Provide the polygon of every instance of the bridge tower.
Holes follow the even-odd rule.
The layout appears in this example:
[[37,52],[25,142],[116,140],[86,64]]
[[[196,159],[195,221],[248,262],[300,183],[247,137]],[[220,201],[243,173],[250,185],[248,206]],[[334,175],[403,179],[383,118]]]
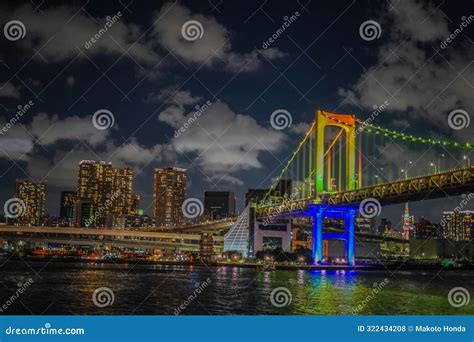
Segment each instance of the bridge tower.
[[[313,239],[312,252],[313,262],[317,264],[323,261],[322,249],[322,242],[326,239],[335,239],[344,241],[345,245],[345,258],[349,265],[355,265],[355,217],[356,209],[349,207],[338,207],[315,205],[309,208],[309,215],[312,216],[313,225],[312,232]],[[315,157],[316,177],[315,181],[316,187],[316,194],[320,194],[331,191],[331,188],[324,189],[324,173],[325,169],[324,165],[326,152],[325,147],[325,129],[329,126],[336,126],[341,128],[341,134],[344,133],[345,143],[345,164],[343,169],[345,181],[346,190],[354,190],[356,187],[356,156],[355,143],[356,133],[355,129],[356,121],[354,114],[338,114],[317,110],[316,117],[316,152]],[[343,234],[335,234],[323,233],[323,222],[325,218],[338,219],[343,220],[345,228]],[[342,137],[338,135],[337,139]],[[330,163],[329,159],[326,163]]]
[[[324,172],[325,142],[325,128],[329,126],[336,126],[341,128],[345,134],[345,166],[344,168],[346,184],[346,190],[352,190],[356,188],[356,177],[355,179],[356,162],[355,137],[356,139],[355,128],[356,120],[354,114],[338,114],[317,110],[316,119],[316,152],[315,156],[316,162],[316,181],[316,194],[324,192]],[[331,189],[325,189],[328,191]]]

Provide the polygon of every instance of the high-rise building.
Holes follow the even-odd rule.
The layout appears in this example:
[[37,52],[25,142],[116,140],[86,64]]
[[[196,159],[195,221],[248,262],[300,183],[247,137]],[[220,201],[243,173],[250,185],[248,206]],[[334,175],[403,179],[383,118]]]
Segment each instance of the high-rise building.
[[235,207],[235,196],[233,192],[227,191],[205,191],[204,196],[204,208],[206,212],[210,214],[211,218],[215,220],[219,219],[223,219],[235,215],[236,210]]
[[443,236],[448,239],[456,241],[469,241],[473,239],[474,219],[474,211],[460,211],[456,212],[450,211],[452,212],[444,212],[442,222]]
[[112,188],[110,200],[111,200],[111,206],[110,211],[113,217],[116,218],[127,215],[131,212],[132,208],[132,192],[133,170],[130,168],[126,167],[122,169],[118,168],[112,168]]
[[[115,218],[130,213],[132,202],[131,197],[132,191],[133,173],[132,169],[126,167],[122,169],[116,168],[112,168],[112,163],[109,162],[84,160],[79,163],[79,170],[77,192],[77,199],[83,203],[91,203],[91,207],[94,212],[92,222],[88,222],[90,227],[103,227],[112,225]],[[76,217],[76,224],[78,225],[84,220],[80,217]]]
[[140,204],[141,196],[137,194],[133,194],[131,200],[132,202],[131,207],[130,214],[135,215],[139,215],[140,213]]
[[60,214],[59,216],[61,220],[67,220],[68,222],[72,222],[74,215],[74,213],[75,203],[77,199],[77,195],[75,191],[62,191],[61,194],[60,210]]
[[18,222],[21,224],[34,225],[38,226],[43,224],[45,216],[45,206],[46,198],[45,194],[46,182],[35,183],[27,180],[20,180],[16,179],[16,186],[15,197],[23,201],[25,205],[24,212],[21,216],[18,217]]
[[413,237],[416,239],[436,239],[440,238],[441,234],[440,233],[439,227],[423,217],[421,217],[418,223],[415,224],[413,232]]
[[402,217],[403,227],[402,235],[404,239],[408,240],[412,234],[413,229],[414,225],[414,216],[410,216],[409,211],[409,206],[407,202],[405,205],[404,213]]
[[258,202],[262,201],[265,195],[269,190],[270,189],[248,189],[245,195],[245,206],[247,206],[251,201]]
[[74,217],[73,219],[77,228],[93,228],[96,221],[95,217],[96,213],[96,209],[93,203],[89,201],[77,200],[75,204],[74,213]]
[[182,210],[182,205],[186,197],[186,170],[184,169],[173,167],[168,167],[166,168],[156,168],[154,174],[153,199],[153,215],[156,226],[173,226],[184,223],[184,216]]

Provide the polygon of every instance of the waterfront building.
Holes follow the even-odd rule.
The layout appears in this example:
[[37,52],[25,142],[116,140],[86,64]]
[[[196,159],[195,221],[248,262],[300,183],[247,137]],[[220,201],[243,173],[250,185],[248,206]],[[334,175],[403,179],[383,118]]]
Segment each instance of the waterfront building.
[[[104,204],[110,197],[112,189],[112,163],[109,162],[99,161],[84,160],[79,163],[79,169],[77,189],[77,197],[80,202],[77,207],[78,211],[76,218],[76,225],[82,227],[85,220],[81,215],[84,211],[82,209],[82,203],[89,203],[91,208],[97,209]],[[106,208],[99,213],[99,211],[93,218],[93,222],[87,221],[90,227],[104,227],[106,223],[106,219],[110,208]]]
[[26,225],[32,225],[39,226],[43,224],[45,216],[45,208],[46,196],[45,194],[46,182],[33,182],[26,180],[21,180],[17,179],[16,184],[15,197],[23,201],[25,207],[21,209],[24,210],[23,214],[18,217],[18,223]]
[[[83,202],[90,202],[95,212],[93,221],[88,223],[92,227],[99,227],[112,226],[116,218],[130,213],[132,203],[131,196],[132,191],[133,173],[132,169],[126,167],[122,169],[118,168],[113,168],[111,162],[84,160],[79,163],[79,169],[77,191],[77,199]],[[84,220],[80,215],[76,215],[76,225],[82,224]]]
[[253,220],[248,220],[253,218],[252,212],[252,208],[246,207],[242,213],[237,219],[237,220],[225,235],[224,238],[224,252],[237,252],[241,254],[245,258],[253,255],[253,229],[249,231],[253,224]]
[[443,236],[448,239],[455,241],[469,241],[473,239],[474,219],[474,211],[459,211],[457,212],[452,211],[443,213],[442,224]]
[[153,197],[153,216],[156,226],[163,226],[168,227],[178,225],[184,223],[184,216],[182,210],[182,205],[186,198],[186,170],[181,168],[171,167],[165,168],[156,168],[154,174]]
[[236,212],[235,203],[235,196],[233,192],[227,191],[205,191],[204,196],[204,206],[205,212],[210,213],[211,220],[216,220],[223,219],[229,217],[234,216]]
[[202,234],[199,243],[199,255],[201,259],[206,260],[210,260],[212,257],[214,253],[214,240],[212,234],[210,234],[204,233],[206,234]]

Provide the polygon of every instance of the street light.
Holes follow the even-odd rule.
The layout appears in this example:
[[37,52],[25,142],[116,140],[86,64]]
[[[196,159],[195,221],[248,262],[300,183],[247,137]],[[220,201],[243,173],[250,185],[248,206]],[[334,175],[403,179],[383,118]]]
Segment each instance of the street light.
[[409,161],[409,162],[404,165],[406,165],[405,170],[405,179],[408,179],[408,174],[409,164],[411,168],[412,163],[413,165],[412,161]]
[[444,158],[445,156],[445,155],[443,152],[442,154],[438,154],[437,159],[437,167],[438,173],[441,168],[440,165],[440,156]]
[[470,167],[471,163],[470,162],[470,158],[465,155],[463,157],[464,161],[465,159],[467,164],[466,166],[467,168]]
[[436,165],[432,162],[430,164],[431,167],[434,167],[434,173],[436,174],[437,173],[437,169]]

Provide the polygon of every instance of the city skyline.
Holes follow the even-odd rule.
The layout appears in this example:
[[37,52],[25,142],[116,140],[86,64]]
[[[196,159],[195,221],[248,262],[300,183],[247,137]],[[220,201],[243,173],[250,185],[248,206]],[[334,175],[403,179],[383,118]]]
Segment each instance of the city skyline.
[[[80,227],[91,226],[128,227],[122,217],[129,215],[144,215],[152,218],[154,227],[172,227],[191,223],[202,216],[212,220],[225,218],[235,211],[235,197],[231,191],[209,192],[216,199],[206,199],[206,190],[201,198],[197,198],[203,210],[193,217],[184,217],[182,205],[186,199],[195,199],[186,196],[186,170],[174,167],[168,167],[155,169],[155,183],[161,177],[166,177],[167,172],[178,172],[184,174],[184,187],[181,193],[174,183],[170,183],[170,189],[178,190],[180,198],[175,206],[174,213],[166,222],[164,218],[167,198],[168,187],[165,182],[162,187],[156,184],[152,192],[163,198],[156,208],[155,204],[151,209],[149,214],[139,207],[133,209],[133,200],[140,202],[140,195],[133,193],[133,171],[127,167],[121,168],[113,168],[111,162],[84,160],[78,163],[77,191],[62,190],[58,215],[48,213],[43,210],[47,201],[47,187],[45,182],[37,183],[16,179],[17,188],[14,199],[18,198],[25,203],[24,211],[19,218],[21,222],[36,225],[43,225],[47,217],[67,218],[71,220],[69,226]],[[439,229],[443,229],[446,223],[446,229],[452,230],[451,221],[452,216],[459,213],[474,214],[474,210],[464,208],[440,212],[441,219],[436,221],[425,215],[416,216],[409,214],[409,202],[403,204],[403,212],[399,221],[392,222],[381,214],[371,220],[370,225],[364,230],[381,234],[394,231],[407,240],[416,233],[414,228],[421,223],[435,224]],[[82,214],[82,210],[76,208],[89,199],[96,209],[89,209],[89,215],[98,221],[96,211],[101,208],[111,212],[111,222],[107,224],[104,221],[98,225],[91,222],[85,224],[78,222],[76,216],[78,212]],[[215,215],[211,213],[212,206],[222,195],[234,197],[234,202],[227,207],[217,206],[215,210],[227,210],[228,214]],[[247,195],[262,200],[269,189],[248,189]],[[35,189],[32,195],[25,195],[17,184],[25,186],[27,190]],[[74,199],[69,209],[63,206],[65,199],[71,201],[67,195],[73,195]],[[98,178],[89,179],[92,167]],[[442,231],[444,237],[457,236],[452,232],[446,233]],[[468,205],[472,194],[463,197]],[[471,236],[470,231],[464,234],[462,239]],[[35,219],[31,218],[31,211],[29,207],[33,208]],[[126,180],[119,182],[120,178],[125,176]],[[163,215],[162,219],[155,220],[159,215]],[[98,190],[97,194],[90,191],[94,189]],[[70,209],[69,218],[65,212]],[[259,195],[257,190],[264,191]],[[105,187],[101,193],[100,187]],[[158,209],[163,214],[156,213]],[[119,183],[125,184],[120,188]],[[363,227],[367,223],[361,222]],[[283,188],[289,186],[282,184]],[[110,205],[105,204],[111,200]],[[108,183],[103,182],[108,178]],[[90,185],[92,180],[95,185]],[[160,176],[160,172],[164,172],[162,176]],[[40,198],[37,204],[36,198]],[[123,219],[117,221],[118,217]],[[105,211],[100,213],[105,215]]]
[[[0,201],[5,202],[16,178],[48,180],[47,212],[59,211],[60,192],[72,186],[77,163],[83,159],[106,160],[122,166],[128,165],[144,177],[137,177],[134,192],[140,195],[144,208],[152,206],[153,170],[157,167],[175,166],[188,169],[190,197],[201,197],[205,190],[231,190],[237,195],[237,210],[242,211],[244,195],[248,188],[268,188],[288,153],[297,145],[318,107],[355,113],[363,119],[372,118],[376,123],[412,134],[441,136],[468,143],[472,126],[459,130],[450,129],[447,120],[448,112],[459,107],[471,113],[474,106],[462,87],[469,87],[471,72],[463,56],[471,49],[461,37],[445,48],[439,48],[464,14],[460,9],[440,4],[438,13],[431,16],[429,6],[413,1],[406,4],[402,13],[378,3],[370,12],[363,3],[322,4],[316,20],[308,15],[309,8],[283,2],[264,10],[273,20],[267,19],[257,7],[243,9],[231,3],[225,4],[221,14],[209,5],[185,1],[165,3],[157,8],[149,3],[132,14],[120,7],[104,9],[89,3],[87,13],[79,12],[70,25],[64,25],[64,18],[76,11],[74,5],[55,6],[54,2],[42,8],[42,12],[32,20],[34,8],[26,2],[0,12],[5,19],[20,17],[31,30],[19,44],[6,40],[0,42],[5,51],[14,49],[16,56],[0,56],[5,79],[0,91],[2,110],[2,147],[0,165],[5,171],[0,179],[0,186],[6,190],[0,196]],[[403,151],[393,143],[381,151],[376,166],[384,170],[373,173],[380,178],[394,178],[394,165],[400,160],[414,163],[406,173],[415,174],[430,171],[430,164],[447,166],[456,162],[457,156],[431,149],[418,160],[410,146],[403,146]],[[200,41],[207,48],[197,51],[165,27],[175,27],[177,21],[203,14],[208,29],[216,35],[204,35]],[[364,41],[359,34],[360,24],[369,18],[403,23],[404,15],[415,21],[430,17],[415,31],[408,25],[384,26],[379,39]],[[459,200],[451,198],[413,204],[411,210],[417,216],[426,215],[440,221],[439,213],[454,207]],[[280,108],[291,113],[292,125],[284,130],[275,130],[270,123],[271,114]],[[397,70],[417,71],[417,56],[436,56],[411,78],[399,85]],[[40,52],[38,44],[49,34],[38,22],[50,22],[58,33]],[[94,113],[108,114],[114,126],[105,129],[92,125]],[[152,29],[146,39],[133,45],[124,32],[133,32],[136,23],[139,32]],[[417,89],[442,90],[448,84],[442,105],[431,101],[437,93],[424,94]],[[273,43],[268,40],[285,21],[285,17],[292,18],[287,31]],[[90,40],[107,20],[107,15],[114,18],[108,31],[92,44]],[[384,208],[385,216],[396,222],[403,205]],[[320,11],[339,14],[346,19],[332,23],[331,18],[319,15]],[[393,51],[381,69],[381,55],[388,49]],[[165,13],[170,14],[164,22],[153,25],[154,19]],[[36,79],[32,77],[37,66],[41,66],[45,72]],[[69,47],[59,43],[69,36],[75,37]],[[23,65],[22,73],[15,76],[8,71]],[[364,83],[366,72],[374,72],[375,78]],[[261,16],[268,23],[264,31],[259,30]],[[403,35],[410,35],[411,40],[401,45]],[[310,34],[315,30],[325,31],[321,37]],[[376,84],[380,79],[388,79],[382,88]],[[234,20],[230,12],[248,20]],[[329,53],[322,54],[318,46],[325,46]],[[106,76],[95,75],[97,70],[107,71]],[[267,75],[274,83],[263,81],[262,75]],[[383,109],[374,116],[374,105]],[[243,41],[236,32],[251,38]],[[417,42],[424,42],[425,48],[417,47]],[[67,35],[74,26],[75,34]],[[430,86],[417,87],[417,82]]]

